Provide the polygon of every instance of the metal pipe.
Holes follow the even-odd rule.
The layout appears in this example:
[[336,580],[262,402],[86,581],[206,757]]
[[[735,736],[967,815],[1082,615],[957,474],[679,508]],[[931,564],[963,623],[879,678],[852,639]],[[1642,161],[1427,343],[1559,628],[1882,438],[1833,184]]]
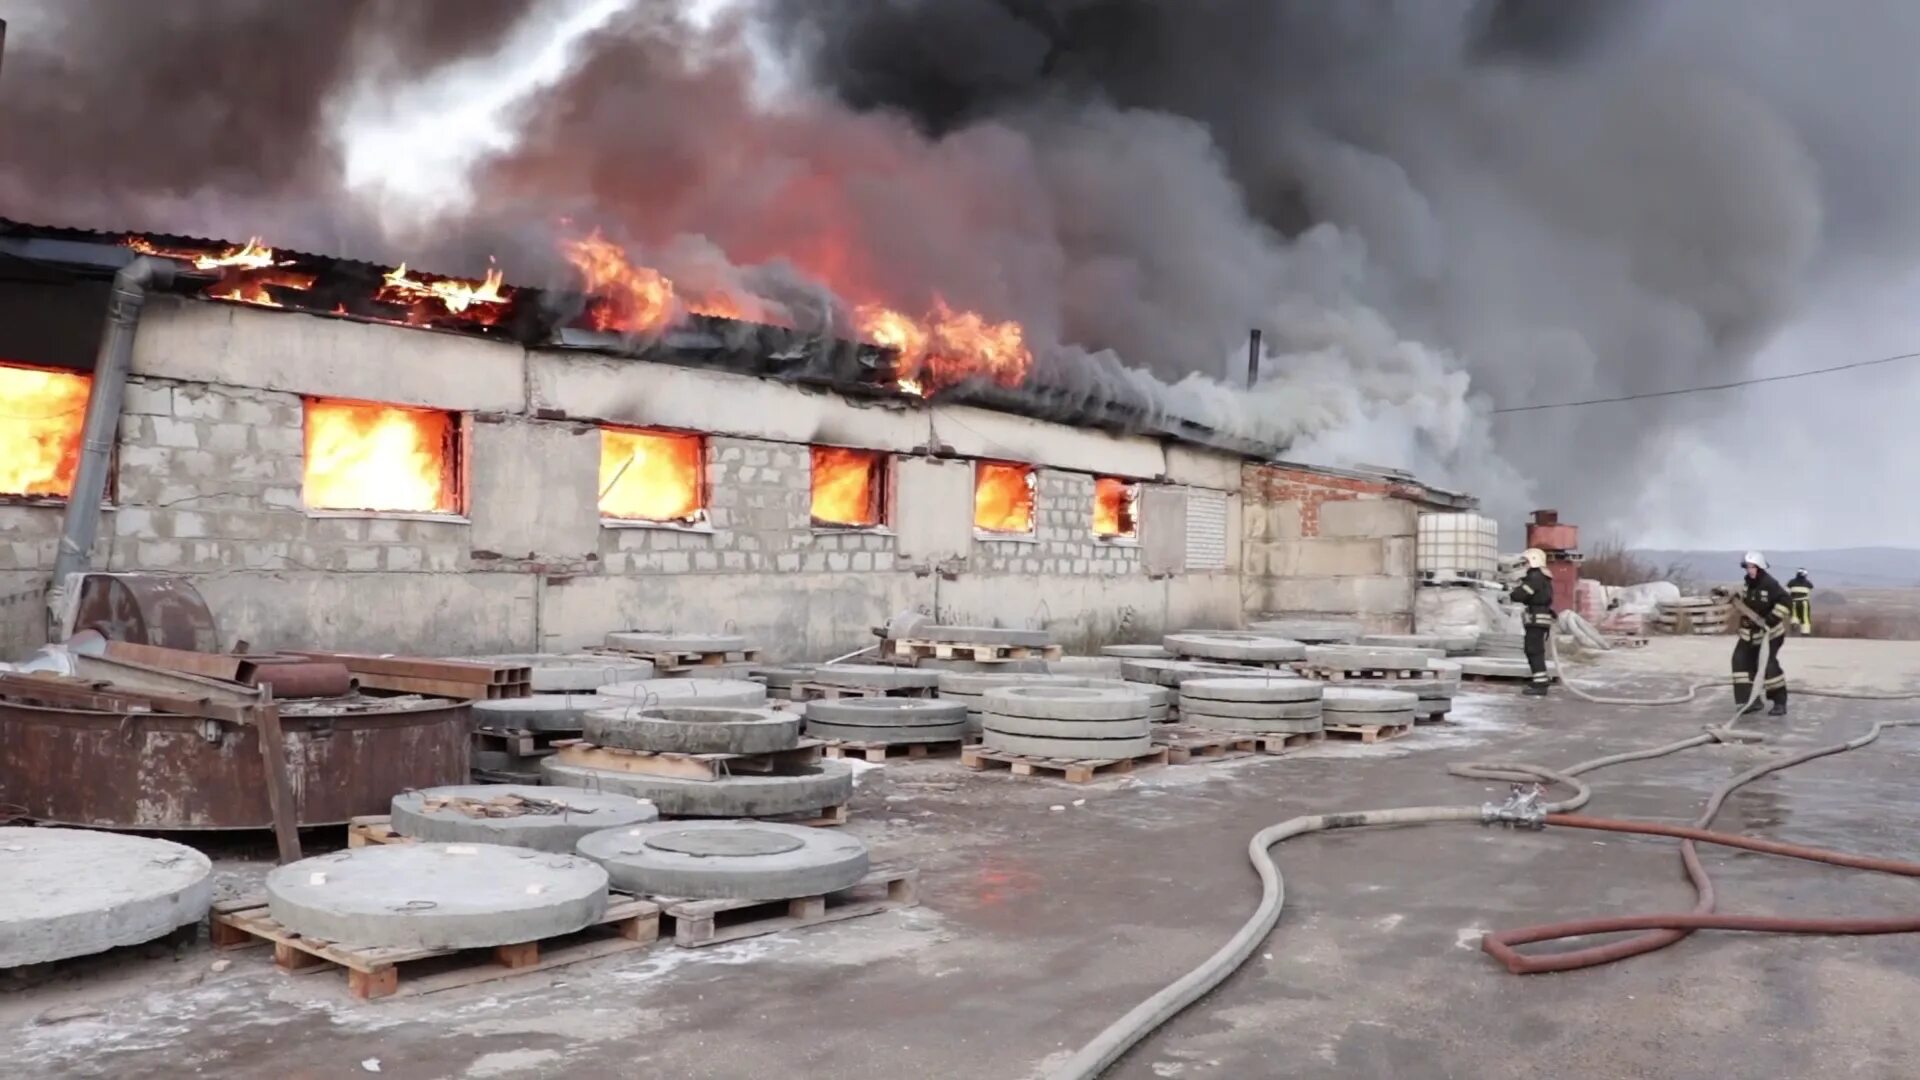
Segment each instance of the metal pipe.
[[83,450],[69,497],[49,595],[49,637],[60,634],[57,613],[69,576],[89,569],[92,549],[96,538],[138,322],[150,287],[171,284],[177,265],[169,260],[140,256],[119,270],[113,279],[106,327],[93,371],[83,431]]
[[1259,376],[1261,343],[1263,334],[1260,328],[1252,328],[1249,337],[1247,386],[1251,389],[1257,384]]

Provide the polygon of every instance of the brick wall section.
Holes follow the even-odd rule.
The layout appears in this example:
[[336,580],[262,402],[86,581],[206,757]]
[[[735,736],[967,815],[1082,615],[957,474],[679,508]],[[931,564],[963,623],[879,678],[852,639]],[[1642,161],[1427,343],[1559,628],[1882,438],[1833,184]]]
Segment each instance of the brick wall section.
[[1299,536],[1312,538],[1319,535],[1319,508],[1328,501],[1347,500],[1365,497],[1384,497],[1390,493],[1390,485],[1385,482],[1318,474],[1266,465],[1248,464],[1243,467],[1243,492],[1249,502],[1298,504]]
[[609,574],[795,572],[889,572],[895,569],[895,539],[888,530],[814,530],[811,515],[811,455],[807,446],[714,436],[706,440],[708,523],[704,528],[624,526],[603,528],[600,543],[602,569]]
[[1142,572],[1138,544],[1097,539],[1092,532],[1094,478],[1084,474],[1042,469],[1037,477],[1034,538],[1030,540],[975,540],[973,569],[984,572],[1078,576],[1135,574]]

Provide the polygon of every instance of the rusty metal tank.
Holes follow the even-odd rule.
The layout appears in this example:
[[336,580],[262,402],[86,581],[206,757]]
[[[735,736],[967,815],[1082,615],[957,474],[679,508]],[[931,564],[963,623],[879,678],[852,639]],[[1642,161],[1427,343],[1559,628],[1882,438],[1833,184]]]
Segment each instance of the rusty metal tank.
[[[268,829],[272,825],[256,728],[190,717],[53,708],[0,701],[0,803],[17,815],[48,823],[143,831]],[[302,826],[342,824],[354,816],[388,813],[391,797],[405,789],[468,783],[470,710],[466,701],[418,700],[410,705],[361,698],[356,702],[281,703],[281,720],[298,823]]]

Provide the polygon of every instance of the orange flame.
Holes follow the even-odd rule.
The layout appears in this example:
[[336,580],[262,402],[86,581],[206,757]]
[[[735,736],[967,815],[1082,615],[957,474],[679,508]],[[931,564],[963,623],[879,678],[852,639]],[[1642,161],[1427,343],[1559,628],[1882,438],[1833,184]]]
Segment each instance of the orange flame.
[[633,266],[623,249],[596,230],[586,238],[563,243],[563,253],[581,273],[590,299],[587,312],[588,323],[596,330],[625,333],[650,333],[664,328],[672,323],[675,311],[674,284],[652,268]]
[[603,428],[599,483],[599,508],[603,517],[626,520],[690,523],[700,520],[704,512],[701,480],[702,440],[697,436],[628,429]]
[[841,526],[868,527],[880,525],[883,519],[884,457],[880,452],[833,447],[813,447],[811,451],[811,516],[816,523]]
[[[465,315],[465,320],[490,326],[505,309],[510,299],[503,294],[504,274],[498,267],[490,268],[483,282],[444,278],[429,282],[410,277],[404,261],[394,270],[383,275],[383,283],[374,296],[377,301],[411,307],[422,303],[437,304],[447,315]],[[415,312],[428,317],[433,312]]]
[[70,495],[81,452],[84,417],[90,389],[89,376],[65,371],[0,365],[0,494],[63,497]]
[[1092,530],[1096,536],[1115,538],[1135,538],[1138,534],[1137,509],[1138,485],[1114,478],[1100,477],[1095,482]]
[[982,461],[977,464],[974,521],[976,527],[986,531],[1024,534],[1033,532],[1035,493],[1035,472],[1032,466]]
[[1013,321],[993,323],[974,311],[953,312],[943,300],[936,298],[933,312],[917,321],[898,311],[877,305],[862,305],[854,312],[861,335],[872,343],[896,350],[900,355],[898,385],[905,391],[925,396],[980,376],[1008,388],[1022,385],[1031,369],[1032,355],[1024,343],[1024,329]]
[[129,236],[124,240],[125,246],[139,253],[187,261],[198,270],[222,270],[221,281],[206,288],[205,295],[212,298],[270,307],[283,307],[269,292],[269,286],[305,291],[311,288],[317,279],[312,275],[279,269],[291,265],[290,261],[277,259],[275,249],[265,246],[259,237],[252,237],[244,245],[208,250],[160,246],[141,236]]
[[305,471],[303,496],[306,507],[320,509],[453,513],[459,512],[454,466],[455,422],[451,413],[383,404],[309,399],[305,412]]

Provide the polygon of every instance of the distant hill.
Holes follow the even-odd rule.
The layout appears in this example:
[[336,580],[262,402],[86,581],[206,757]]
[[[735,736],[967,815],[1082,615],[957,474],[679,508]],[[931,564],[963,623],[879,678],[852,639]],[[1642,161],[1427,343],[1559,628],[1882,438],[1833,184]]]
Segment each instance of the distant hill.
[[[1774,575],[1784,583],[1799,568],[1805,568],[1818,588],[1920,588],[1920,549],[1874,547],[1804,551],[1765,551]],[[1685,568],[1698,583],[1729,582],[1739,577],[1739,563],[1744,551],[1687,551],[1635,549],[1632,555],[1662,568],[1677,564]]]

